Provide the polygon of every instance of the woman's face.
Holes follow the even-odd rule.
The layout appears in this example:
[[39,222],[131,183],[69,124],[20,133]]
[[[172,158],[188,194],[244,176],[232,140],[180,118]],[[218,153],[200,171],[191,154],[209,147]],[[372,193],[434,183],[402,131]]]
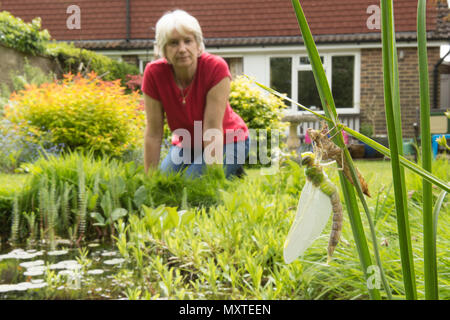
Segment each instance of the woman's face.
[[200,49],[198,44],[193,34],[189,33],[181,34],[176,30],[173,30],[169,39],[165,47],[165,51],[166,59],[176,68],[187,68],[196,66],[197,60],[200,54]]

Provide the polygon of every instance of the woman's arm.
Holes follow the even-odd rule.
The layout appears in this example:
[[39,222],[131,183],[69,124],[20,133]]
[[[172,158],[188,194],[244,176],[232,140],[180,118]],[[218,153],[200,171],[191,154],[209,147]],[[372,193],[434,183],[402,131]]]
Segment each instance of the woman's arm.
[[203,131],[204,155],[206,164],[223,164],[223,119],[229,97],[231,79],[226,77],[213,87],[207,94],[205,111],[204,116]]
[[154,99],[144,93],[144,100],[146,116],[146,125],[144,137],[144,167],[146,174],[150,168],[155,169],[159,163],[160,157],[160,152],[163,135],[164,118],[164,114],[162,106],[160,101]]

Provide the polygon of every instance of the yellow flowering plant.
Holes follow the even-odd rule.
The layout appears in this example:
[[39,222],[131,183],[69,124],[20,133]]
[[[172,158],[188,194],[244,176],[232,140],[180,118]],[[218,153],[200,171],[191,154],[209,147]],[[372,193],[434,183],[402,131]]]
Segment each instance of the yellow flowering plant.
[[50,141],[56,145],[62,145],[65,150],[87,151],[92,150],[95,154],[102,155],[119,156],[132,146],[136,147],[141,143],[144,125],[144,113],[139,103],[140,99],[139,93],[125,94],[125,88],[120,86],[120,80],[112,81],[103,81],[93,71],[84,77],[80,75],[66,74],[61,82],[47,83],[39,86],[29,85],[24,90],[12,94],[9,105],[5,109],[5,117],[20,127],[23,135],[38,139],[42,136],[49,136]]

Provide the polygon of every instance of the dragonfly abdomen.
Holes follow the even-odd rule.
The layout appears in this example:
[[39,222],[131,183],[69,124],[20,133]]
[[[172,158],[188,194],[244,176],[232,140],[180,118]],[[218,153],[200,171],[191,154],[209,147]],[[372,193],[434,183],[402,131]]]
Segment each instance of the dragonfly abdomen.
[[336,190],[330,197],[332,205],[333,216],[332,221],[332,228],[329,241],[328,248],[328,261],[330,260],[338,243],[339,243],[342,228],[343,218],[343,212],[342,205],[340,199],[339,194]]

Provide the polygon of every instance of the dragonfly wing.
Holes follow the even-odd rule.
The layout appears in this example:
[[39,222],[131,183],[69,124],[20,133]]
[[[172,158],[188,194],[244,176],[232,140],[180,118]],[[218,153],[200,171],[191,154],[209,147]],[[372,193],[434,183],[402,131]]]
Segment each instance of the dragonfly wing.
[[318,188],[314,186],[311,182],[307,181],[303,189],[299,200],[296,217],[291,227],[285,242],[283,255],[286,263],[290,263],[303,253],[321,234],[328,221],[332,208],[330,197],[325,194]]

